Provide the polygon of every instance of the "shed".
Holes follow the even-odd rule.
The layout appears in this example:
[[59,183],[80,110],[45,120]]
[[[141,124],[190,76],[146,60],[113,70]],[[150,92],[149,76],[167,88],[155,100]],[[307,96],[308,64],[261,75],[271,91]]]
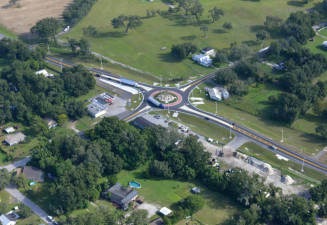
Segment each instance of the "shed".
[[46,77],[53,78],[54,75],[47,72],[48,71],[44,69],[42,70],[35,72],[35,74],[40,75],[42,75]]
[[327,48],[327,41],[324,41],[322,44],[323,49],[324,48]]
[[5,144],[6,143],[10,146],[11,146],[20,142],[24,141],[26,136],[21,132],[17,132],[17,133],[10,135],[6,136],[5,140]]
[[192,193],[197,194],[201,193],[201,190],[199,188],[195,187],[191,189]]
[[165,216],[167,216],[171,214],[173,212],[171,210],[166,207],[164,207],[160,209],[159,212],[161,214]]
[[10,133],[15,132],[15,129],[12,127],[8,127],[4,129],[5,132],[9,134]]
[[15,225],[19,217],[16,213],[14,213],[11,211],[6,214],[1,215],[0,218],[0,224],[5,225]]
[[58,125],[56,121],[50,118],[44,118],[44,120],[47,125],[48,129],[50,129],[56,127]]

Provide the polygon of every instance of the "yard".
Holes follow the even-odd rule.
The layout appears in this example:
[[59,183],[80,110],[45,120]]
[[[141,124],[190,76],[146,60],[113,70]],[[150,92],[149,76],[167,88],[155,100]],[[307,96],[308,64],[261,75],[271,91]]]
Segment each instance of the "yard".
[[[289,13],[300,10],[304,10],[313,6],[316,1],[302,7],[298,4],[294,5],[294,1],[277,0],[273,1],[264,0],[260,2],[232,0],[205,0],[201,1],[204,7],[204,13],[201,19],[201,23],[207,22],[209,30],[206,38],[203,37],[203,32],[199,30],[200,25],[194,20],[192,25],[185,21],[180,14],[170,14],[166,13],[168,9],[167,1],[156,1],[152,2],[144,1],[127,0],[123,1],[117,0],[99,0],[93,7],[89,14],[67,34],[63,36],[63,40],[67,37],[81,38],[84,35],[82,29],[91,25],[96,27],[98,31],[98,35],[92,39],[92,50],[99,53],[142,70],[150,72],[158,77],[161,76],[166,80],[181,77],[185,78],[195,75],[208,73],[210,69],[197,65],[190,58],[180,62],[173,57],[170,53],[171,45],[184,42],[191,42],[197,44],[199,48],[210,46],[216,49],[229,48],[231,43],[235,42],[248,44],[256,50],[260,48],[260,43],[256,41],[255,33],[264,28],[263,24],[267,15],[276,15],[284,19],[288,17]],[[132,30],[127,34],[121,29],[114,29],[111,25],[111,19],[121,14],[130,15],[138,15],[142,17],[143,25],[139,28]],[[215,6],[220,7],[225,11],[225,16],[215,23],[210,22],[208,10]],[[160,10],[162,14],[147,18],[146,10]],[[225,31],[222,27],[224,22],[232,22],[233,29],[229,31]],[[278,38],[279,34],[272,34],[272,38]],[[161,51],[162,46],[167,48]]]
[[303,174],[307,177],[303,177],[301,173],[302,165],[294,162],[293,161],[289,161],[281,160],[276,157],[276,154],[254,143],[250,142],[248,142],[241,146],[240,149],[244,153],[248,155],[250,155],[258,159],[266,162],[272,166],[279,169],[283,174],[292,176],[294,178],[299,178],[303,180],[306,180],[310,178],[313,178],[317,180],[321,181],[327,178],[327,176],[326,175],[315,170],[304,166],[304,170]]
[[194,215],[198,219],[204,224],[222,224],[228,221],[230,217],[231,217],[242,210],[237,203],[232,201],[230,198],[215,192],[209,190],[203,186],[197,181],[187,181],[176,179],[172,180],[154,179],[156,178],[144,179],[142,173],[143,167],[133,171],[122,171],[118,177],[118,181],[123,185],[127,186],[129,181],[135,181],[141,184],[141,188],[136,190],[144,197],[146,202],[156,205],[159,208],[165,206],[169,208],[172,204],[190,195],[190,189],[197,185],[202,191],[202,196],[205,200],[205,207],[200,211]]
[[[277,141],[281,141],[282,129],[284,133],[284,144],[291,146],[292,149],[299,151],[301,147],[307,155],[311,156],[316,154],[326,146],[326,141],[314,132],[315,125],[319,123],[314,115],[310,116],[310,112],[304,116],[301,120],[296,121],[291,127],[287,127],[284,125],[272,120],[259,117],[245,111],[246,108],[242,108],[242,106],[247,107],[247,105],[242,103],[236,104],[232,107],[228,105],[223,101],[218,103],[218,115],[231,120],[241,125],[252,129],[259,133],[264,135]],[[205,94],[204,87],[212,85],[211,83],[206,83],[198,86],[200,88],[195,88],[194,91],[193,96],[203,98],[205,104],[197,106],[198,108],[215,114],[216,106],[215,101],[210,100]],[[254,104],[253,107],[256,108],[264,107],[264,103],[270,94],[266,94],[261,91],[255,95],[256,97],[252,96],[252,101],[250,97],[245,97],[244,101],[248,101],[248,104]]]

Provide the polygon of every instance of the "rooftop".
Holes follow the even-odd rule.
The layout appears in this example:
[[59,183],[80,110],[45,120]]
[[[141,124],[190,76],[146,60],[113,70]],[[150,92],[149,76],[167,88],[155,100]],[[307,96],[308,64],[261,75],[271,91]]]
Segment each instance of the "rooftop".
[[206,52],[213,50],[214,49],[210,47],[206,47],[202,49],[201,50],[201,51]]
[[97,102],[93,101],[92,103],[87,106],[89,112],[93,114],[96,114],[102,111],[108,110],[106,109],[108,108],[103,105]]
[[26,136],[21,132],[17,132],[17,133],[10,135],[6,136],[5,141],[8,143],[14,143],[19,141],[25,138]]
[[28,166],[24,166],[22,171],[25,176],[29,179],[33,181],[43,182],[44,180],[43,175],[42,177],[43,173],[42,170],[41,170],[37,168]]
[[139,194],[135,190],[128,188],[124,187],[119,183],[117,183],[107,190],[123,199],[121,201],[122,204],[127,203],[137,195]]
[[164,207],[159,210],[159,211],[161,214],[166,216],[170,214],[172,211],[166,207]]

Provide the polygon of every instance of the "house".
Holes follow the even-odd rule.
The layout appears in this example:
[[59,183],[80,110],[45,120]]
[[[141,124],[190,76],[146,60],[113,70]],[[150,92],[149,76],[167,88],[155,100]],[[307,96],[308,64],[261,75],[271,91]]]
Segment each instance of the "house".
[[54,75],[49,73],[44,69],[36,72],[34,72],[36,73],[34,74],[43,75],[46,77],[53,78],[54,76]]
[[34,167],[28,166],[24,166],[22,169],[22,173],[30,180],[36,182],[40,182],[40,183],[44,182],[44,172],[41,172],[43,171],[39,169]]
[[101,104],[96,101],[92,101],[92,103],[87,106],[88,110],[88,112],[92,117],[96,118],[103,115],[108,111],[107,107],[105,107],[105,106]]
[[5,225],[15,225],[19,217],[17,214],[11,211],[6,214],[1,215],[0,218],[0,224]]
[[192,55],[192,58],[193,60],[198,62],[199,64],[207,67],[211,65],[212,63],[212,59],[207,55],[202,55],[204,54],[194,55],[196,54]]
[[8,135],[5,139],[5,143],[6,143],[10,146],[11,146],[20,142],[24,141],[26,136],[21,132],[17,132],[17,133],[10,135]]
[[221,101],[222,99],[222,92],[220,92],[218,88],[208,88],[206,89],[208,93],[210,98],[217,101]]
[[327,41],[324,41],[322,45],[323,48],[327,48]]
[[223,88],[221,92],[222,93],[222,97],[225,99],[228,99],[229,97],[229,93],[227,89]]
[[3,130],[8,134],[13,133],[11,132],[15,132],[15,129],[12,127],[8,127]]
[[211,55],[211,56],[215,56],[215,52],[213,48],[209,47],[206,47],[202,49],[201,48],[201,52],[208,56]]
[[47,125],[48,129],[50,129],[56,127],[58,125],[56,121],[50,118],[44,118],[44,120]]
[[111,195],[110,200],[118,204],[125,210],[127,210],[128,206],[129,203],[137,198],[138,194],[138,192],[130,188],[123,187],[120,183],[117,183],[114,185],[104,192],[103,191],[103,196],[106,197],[108,192],[112,194]]
[[201,193],[201,190],[199,188],[195,187],[191,189],[191,192],[195,194],[197,194]]
[[165,216],[167,216],[171,214],[173,212],[171,210],[166,207],[164,207],[160,209],[159,212],[161,214]]
[[133,121],[135,122],[133,122],[135,126],[141,129],[145,129],[147,127],[153,127],[157,125],[153,123],[146,119],[147,118],[142,117],[138,117]]

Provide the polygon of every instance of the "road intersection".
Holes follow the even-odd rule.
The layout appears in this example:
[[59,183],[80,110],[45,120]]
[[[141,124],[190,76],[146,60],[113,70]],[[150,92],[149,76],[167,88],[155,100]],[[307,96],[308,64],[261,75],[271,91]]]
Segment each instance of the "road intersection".
[[[138,108],[128,113],[124,112],[117,117],[126,121],[130,121],[147,112],[149,109],[155,107],[146,100],[155,92],[166,91],[173,91],[182,97],[178,104],[175,104],[169,107],[168,110],[182,112],[207,120],[212,123],[225,128],[239,135],[247,137],[252,141],[278,154],[298,163],[303,164],[326,174],[327,174],[327,166],[320,163],[312,159],[308,158],[285,146],[280,143],[270,139],[250,129],[240,125],[233,121],[228,120],[220,116],[200,110],[192,105],[189,100],[190,95],[195,87],[215,76],[215,73],[211,73],[196,80],[184,85],[179,88],[173,87],[162,87],[141,83],[139,89],[144,96],[143,101]],[[109,85],[106,85],[101,81],[102,77],[117,82],[121,77],[116,76],[107,71],[95,69],[89,69],[90,72],[94,74],[98,85],[110,89]],[[61,67],[72,67],[74,64],[54,58],[55,57],[47,56],[46,59],[47,62]],[[221,70],[226,69],[230,69],[236,66],[238,64],[234,64],[220,69]],[[264,52],[260,52],[254,56],[256,56],[264,54]],[[124,91],[116,86],[115,88]]]

